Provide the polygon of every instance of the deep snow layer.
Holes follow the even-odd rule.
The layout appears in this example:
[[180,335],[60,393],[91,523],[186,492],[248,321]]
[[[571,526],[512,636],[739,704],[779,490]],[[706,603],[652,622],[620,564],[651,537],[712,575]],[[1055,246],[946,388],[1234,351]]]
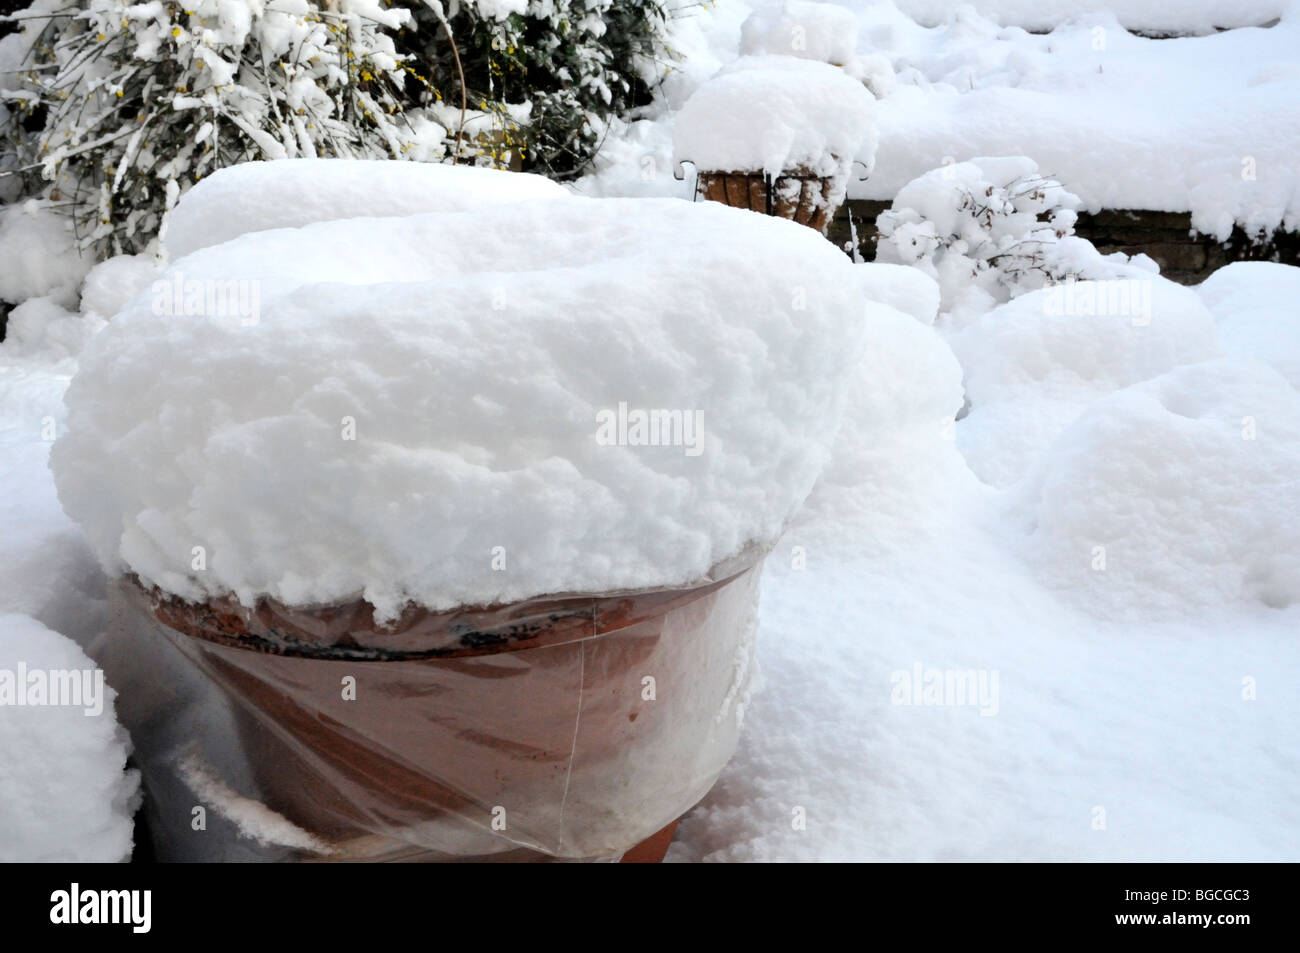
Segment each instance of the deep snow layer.
[[[1300,811],[1290,793],[1300,779],[1292,743],[1300,711],[1297,607],[1271,608],[1259,599],[1223,601],[1161,620],[1150,616],[1147,584],[1112,558],[1103,572],[1093,571],[1091,544],[1080,554],[1092,575],[1081,589],[1046,586],[1028,528],[1039,498],[989,487],[966,467],[972,453],[993,460],[1001,436],[975,426],[980,404],[954,427],[948,419],[962,400],[961,383],[1001,350],[965,352],[963,368],[933,329],[938,289],[920,273],[876,264],[862,270],[911,314],[877,311],[870,326],[879,328],[850,395],[850,411],[827,476],[770,557],[763,581],[759,654],[766,685],[749,706],[741,750],[709,797],[682,822],[670,859],[916,859],[1295,860],[1300,854]],[[84,641],[102,627],[102,579],[77,530],[59,509],[45,461],[44,419],[62,429],[60,397],[72,363],[12,357],[0,345],[0,609],[24,612]],[[1221,330],[1248,318],[1267,332],[1278,365],[1300,357],[1300,327],[1282,303],[1298,269],[1242,263],[1220,271],[1196,291],[1211,309],[1223,355],[1252,357]],[[998,673],[995,715],[980,715],[980,705],[895,704],[900,686],[919,662],[923,670]],[[1105,367],[1125,370],[1080,407],[1102,422],[1108,394],[1146,394],[1133,375],[1180,380],[1132,353],[1134,337],[1094,328]],[[1166,438],[1105,449],[1116,464],[1146,451],[1181,465],[1191,488],[1233,478],[1215,455],[1179,455]],[[1164,483],[1133,484],[1122,474],[1117,482],[1097,483],[1088,507],[1129,500],[1157,508]],[[1006,359],[1037,352],[1045,366],[1086,368],[1062,336],[1040,350],[1011,335]],[[1025,419],[1057,413],[1051,374],[1037,388],[1028,374],[1015,387]],[[1012,481],[1045,457],[1073,419],[1044,423],[1030,453],[1007,465]],[[1185,352],[1196,387],[1227,408],[1235,399],[1201,355]],[[1200,498],[1186,498],[1144,528],[1163,534]],[[1262,389],[1252,388],[1260,447],[1270,435]],[[1295,494],[1270,514],[1276,527],[1296,527]],[[1170,423],[1213,435],[1221,410],[1202,422]],[[1121,620],[1097,612],[1122,600],[1133,610]],[[1091,596],[1109,585],[1116,591],[1096,606]],[[896,388],[877,386],[897,373]]]
[[[366,598],[390,616],[408,600],[437,608],[513,601],[537,595],[693,584],[748,547],[770,545],[806,496],[826,461],[843,406],[845,372],[860,355],[866,302],[856,267],[807,228],[711,204],[562,198],[455,213],[321,222],[293,230],[258,231],[183,258],[92,340],[67,395],[70,417],[51,459],[62,500],[111,576],[128,571],[188,599],[234,592],[247,604],[264,594],[294,605]],[[230,314],[158,314],[188,305],[189,291],[229,288],[250,285]],[[340,161],[361,182],[369,168]]]
[[[1260,461],[1291,459],[1269,417],[1281,410],[1295,420],[1291,396],[1249,359],[1263,360],[1296,387],[1300,345],[1295,305],[1300,269],[1252,262],[1222,269],[1194,291],[1212,316],[1218,353],[1205,351],[1204,318],[1183,300],[1187,346],[1172,362],[1149,361],[1123,330],[1082,318],[1077,342],[1063,323],[1036,328],[1022,298],[1007,305],[1008,338],[985,349],[945,348],[952,327],[930,332],[940,294],[923,275],[898,280],[878,265],[866,270],[871,295],[910,313],[872,316],[889,333],[868,354],[842,434],[829,473],[772,555],[765,573],[759,651],[768,686],[749,708],[741,751],[713,792],[680,828],[671,859],[1266,859],[1294,861],[1300,854],[1294,726],[1300,721],[1298,607],[1270,607],[1268,590],[1204,590],[1209,604],[1182,603],[1154,574],[1133,574],[1108,546],[1103,570],[1094,569],[1094,539],[1032,529],[1043,499],[1030,472],[1074,473],[1067,456],[1092,447],[1084,511],[1055,513],[1086,528],[1089,514],[1127,505],[1148,517],[1131,541],[1178,553],[1196,580],[1254,526],[1262,548],[1300,523],[1296,500],[1279,482],[1257,481]],[[60,397],[73,363],[40,353],[16,354],[0,345],[0,601],[82,641],[100,629],[103,579],[75,526],[60,510],[46,465],[46,417],[62,430]],[[666,127],[645,121],[608,141],[603,176],[582,183],[585,190],[661,195],[670,184]],[[995,715],[980,715],[980,705],[903,704],[899,690],[919,662],[923,669],[998,673]],[[718,44],[698,45],[674,88],[684,97],[692,74],[722,65]],[[961,377],[993,387],[956,426],[945,420],[960,403]],[[725,0],[705,24],[735,44],[741,19]],[[1147,459],[1192,490],[1162,507],[1166,483],[1140,472]],[[1004,396],[1021,420],[988,427],[988,409]],[[1181,537],[1188,508],[1204,508],[1210,530]],[[985,363],[1017,370],[1004,395]],[[1228,443],[1245,437],[1244,417],[1255,417],[1253,448]],[[1058,575],[1056,559],[1080,560],[1073,574]],[[1247,493],[1223,491],[1240,474]],[[902,370],[893,389],[873,384]]]
[[[1063,435],[1045,423],[1039,442],[1048,478],[1002,493],[978,481],[958,448],[996,457],[998,433],[969,429],[979,406],[953,428],[940,422],[960,398],[960,370],[942,340],[919,325],[911,336],[895,335],[863,365],[830,471],[766,564],[759,644],[765,688],[751,705],[739,754],[708,797],[684,819],[668,859],[681,861],[824,860],[1293,860],[1300,855],[1300,809],[1289,794],[1300,775],[1292,738],[1300,711],[1296,552],[1300,526],[1300,436],[1295,431],[1297,394],[1266,367],[1234,358],[1185,365],[1097,400]],[[890,415],[880,414],[874,381],[902,366],[917,387]],[[1102,335],[1105,361],[1139,376],[1144,345],[1134,336]],[[1222,320],[1300,271],[1255,273],[1255,290],[1218,302]],[[1049,375],[1040,389],[1026,380],[1018,398],[1025,417],[1057,413]],[[1254,559],[1283,583],[1289,607],[1263,588],[1242,592],[1242,569]],[[1249,407],[1262,418],[1253,443],[1234,430]],[[1286,349],[1300,355],[1300,327],[1291,315]],[[1044,365],[1071,359],[1064,346],[1042,356]],[[971,686],[966,696],[943,689],[947,683]],[[1224,286],[1243,280],[1224,271]],[[1021,456],[1017,473],[1034,470]]]

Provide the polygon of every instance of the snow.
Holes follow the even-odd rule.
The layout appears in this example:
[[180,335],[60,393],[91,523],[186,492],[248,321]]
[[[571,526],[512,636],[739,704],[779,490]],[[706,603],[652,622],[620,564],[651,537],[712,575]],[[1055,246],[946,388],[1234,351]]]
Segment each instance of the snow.
[[792,1],[757,9],[742,25],[740,50],[743,55],[768,54],[792,56],[843,66],[855,58],[858,27],[856,19],[850,11],[836,4]]
[[[74,642],[25,615],[0,614],[0,862],[116,862],[128,859],[132,846],[133,814],[138,802],[138,776],[124,770],[129,742],[112,713],[113,694],[90,659]],[[80,685],[76,694],[64,695],[56,686],[70,684],[69,676]],[[37,684],[45,686],[40,695],[34,693]],[[101,677],[97,688],[93,673]]]
[[[914,410],[892,419],[852,399],[831,470],[766,564],[758,645],[766,686],[750,707],[740,752],[709,796],[683,820],[669,861],[1294,860],[1300,837],[1300,811],[1290,796],[1297,769],[1288,752],[1300,705],[1291,687],[1300,673],[1296,606],[1273,608],[1300,577],[1288,565],[1298,532],[1295,394],[1259,365],[1213,362],[1186,366],[1092,404],[1089,423],[1053,449],[1046,494],[992,490],[967,469],[961,446],[971,418],[956,422],[956,441],[937,421],[959,401],[958,373],[940,338],[919,325],[907,348],[872,349],[856,390],[862,396],[897,363],[917,382]],[[920,665],[925,672],[975,673],[997,687],[992,706],[900,704],[897,685]],[[1024,414],[1050,409],[1050,389],[1023,389]],[[1241,440],[1242,405],[1258,408],[1258,440]],[[1105,572],[1092,570],[1093,544],[1109,542]]]
[[1237,600],[1253,600],[1277,610],[1300,602],[1300,394],[1275,371],[1260,362],[1230,359],[1185,366],[1096,402],[1053,444],[1040,471],[1029,482],[1028,496],[1032,497],[1030,547],[1036,566],[1048,583],[1096,613],[1135,618],[1197,612]]
[[1096,13],[1039,36],[1000,26],[965,9],[944,25],[924,30],[887,5],[857,5],[863,46],[888,56],[898,76],[898,86],[877,105],[880,144],[872,177],[851,187],[850,197],[889,199],[907,182],[948,156],[959,162],[973,156],[1030,155],[1044,172],[1065,183],[1089,209],[1126,208],[1191,212],[1195,229],[1225,240],[1236,222],[1249,231],[1300,227],[1300,192],[1294,189],[1300,158],[1300,70],[1293,55],[1300,41],[1300,15],[1288,14],[1274,28],[1233,30],[1213,36],[1155,40],[1129,34],[1111,14]]
[[61,357],[75,357],[89,339],[104,323],[94,315],[83,316],[69,311],[48,297],[32,297],[20,304],[9,314],[6,329],[5,345],[10,353],[20,355],[31,354],[54,355]]
[[[956,422],[956,442],[940,423],[960,403],[960,372],[940,337],[917,323],[914,336],[868,352],[829,473],[766,564],[758,645],[766,687],[751,705],[739,754],[705,802],[684,819],[668,859],[677,861],[976,860],[1289,860],[1295,857],[1300,811],[1284,793],[1295,784],[1295,766],[1284,756],[1300,706],[1290,687],[1300,670],[1292,635],[1300,616],[1213,590],[1199,610],[1161,619],[1150,602],[1161,590],[1111,557],[1105,573],[1093,573],[1091,543],[1025,530],[1040,504],[1032,495],[996,492],[973,477],[962,456],[962,438],[973,417]],[[1271,500],[1277,537],[1296,532],[1296,494],[1282,501],[1283,480],[1236,504],[1221,492],[1242,462],[1241,486],[1249,488],[1268,463],[1235,457],[1216,475],[1213,456],[1181,456],[1167,443],[1157,454],[1194,494],[1181,509],[1196,514],[1198,478],[1209,477],[1208,499],[1223,505],[1204,535],[1246,541],[1251,530],[1233,528],[1230,511],[1254,518],[1255,546],[1273,542],[1258,516]],[[997,674],[996,714],[985,717],[977,705],[900,705],[896,680],[919,665],[928,671]],[[1098,611],[1089,594],[1050,585],[1037,560],[1061,561],[1078,554],[1090,586],[1113,585],[1130,610],[1123,620]],[[1146,506],[1161,489],[1155,476],[1137,483],[1093,481],[1072,503],[1084,509],[1075,526],[1137,494]],[[916,383],[910,411],[888,416],[861,401],[896,364]],[[1177,515],[1153,508],[1149,560],[1178,557]],[[1230,450],[1231,391],[1195,430],[1216,451]],[[1093,447],[1094,468],[1127,466],[1139,478],[1149,435],[1138,445]],[[1219,373],[1200,363],[1177,386],[1203,390],[1243,387],[1249,368]],[[1287,414],[1295,396],[1260,387],[1253,403]],[[1051,390],[1026,386],[1020,395],[1027,416],[1049,404]],[[1270,459],[1283,465],[1300,443],[1280,431]],[[1003,308],[1024,307],[1029,294]]]
[[491,204],[565,195],[560,186],[540,176],[517,174],[482,168],[431,163],[366,160],[295,159],[290,162],[252,162],[224,168],[195,185],[170,214],[162,242],[172,261],[198,250],[255,231],[298,227],[321,221],[363,217],[403,216],[419,212],[455,212]]
[[[67,395],[68,427],[50,456],[61,499],[111,577],[127,571],[188,599],[234,592],[247,605],[264,594],[293,605],[366,597],[390,617],[409,599],[434,608],[516,601],[536,595],[692,584],[748,546],[770,544],[806,496],[827,458],[845,398],[845,373],[859,353],[865,303],[853,264],[806,227],[712,204],[664,200],[582,200],[566,197],[455,213],[329,222],[250,234],[184,257],[91,341]],[[174,288],[224,288],[245,281],[247,310],[169,315]],[[677,413],[654,447],[635,421],[653,409]],[[493,568],[498,546],[508,568]]]
[[[1166,282],[1135,258],[1121,280],[1068,282],[945,305],[937,280],[910,264],[858,264],[849,285],[868,300],[842,425],[821,478],[773,548],[763,575],[758,654],[766,687],[747,704],[741,748],[713,790],[681,823],[669,860],[1296,860],[1300,843],[1294,735],[1300,716],[1300,591],[1300,340],[1295,319],[1300,269],[1273,263],[1232,264],[1190,290]],[[528,268],[562,264],[555,281],[591,289],[589,264],[608,253],[620,266],[609,299],[647,301],[647,282],[620,265],[703,254],[678,227],[670,237],[635,229],[627,204],[600,203],[612,218],[571,247],[521,206],[465,213],[294,224],[286,231],[244,235],[176,262],[169,277],[249,273],[263,281],[259,323],[238,328],[206,317],[154,319],[147,292],[113,322],[168,331],[149,342],[110,328],[89,346],[87,380],[133,406],[148,438],[101,449],[108,484],[122,482],[134,453],[169,465],[138,487],[203,485],[194,510],[258,493],[268,532],[232,507],[214,518],[257,543],[313,530],[304,549],[348,539],[344,573],[409,511],[411,483],[391,477],[411,451],[398,440],[364,481],[334,441],[345,412],[386,441],[419,415],[452,429],[451,452],[465,459],[511,421],[467,392],[528,409],[513,426],[539,439],[538,454],[563,441],[558,385],[581,368],[637,394],[675,377],[674,346],[721,348],[732,339],[711,323],[689,338],[670,338],[659,316],[642,331],[590,321],[563,342],[537,336],[482,306],[457,343],[506,367],[552,367],[541,377],[445,383],[445,414],[418,389],[453,359],[428,352],[414,332],[387,341],[368,303],[436,296],[448,329],[475,282],[577,307],[578,292],[555,291]],[[1129,36],[1104,14],[1035,37],[970,12],[935,11],[936,29],[920,28],[885,3],[844,2],[858,20],[858,56],[884,56],[898,86],[877,104],[881,163],[863,188],[882,197],[930,170],[981,156],[1027,156],[1089,207],[1103,204],[1193,210],[1200,227],[1295,216],[1294,16],[1272,28],[1158,42]],[[61,512],[47,466],[46,422],[65,432],[61,398],[79,345],[55,332],[72,300],[33,303],[0,358],[0,610],[27,614],[85,644],[102,627],[104,578],[76,525]],[[690,197],[671,173],[673,128],[690,94],[737,57],[748,4],[726,0],[676,25],[687,61],[669,77],[663,102],[612,130],[582,194]],[[1128,28],[1206,31],[1220,19],[1278,15],[1267,2],[1156,4],[1109,4]],[[974,673],[989,704],[927,703],[926,692],[899,693],[920,673]],[[1052,27],[1093,2],[979,0],[979,7],[1027,27]],[[350,524],[341,485],[363,498],[401,501],[379,527]],[[751,321],[745,305],[788,273],[737,279],[733,319]],[[826,423],[812,409],[795,414],[779,394],[762,411],[802,428]],[[316,444],[277,440],[287,418],[318,428]],[[174,513],[148,526],[187,560]],[[641,511],[660,504],[639,498],[613,522],[630,539]],[[526,262],[512,250],[518,229],[546,248]],[[486,242],[496,242],[497,273],[472,271]],[[726,367],[758,388],[749,350]],[[130,414],[84,406],[122,431]],[[231,425],[201,447],[197,434],[214,419]],[[707,295],[706,282],[680,272],[684,293]],[[430,372],[416,382],[396,371],[416,359]],[[306,523],[300,514],[324,501],[339,507]],[[319,350],[310,345],[326,326],[345,329]],[[311,379],[287,371],[302,359],[317,362]],[[518,460],[483,463],[510,479]],[[284,490],[315,479],[307,502]],[[1256,158],[1256,180],[1240,179],[1245,156]],[[402,327],[416,306],[385,309]],[[606,500],[582,494],[583,514]]]
[[[1265,25],[1287,11],[1290,0],[1137,0],[965,0],[980,14],[1002,24],[1036,31],[1047,30],[1087,13],[1112,12],[1126,28],[1160,33],[1202,34],[1225,28]],[[919,22],[931,26],[947,22],[954,15],[954,4],[949,0],[896,0],[897,7]]]
[[965,390],[971,405],[957,438],[970,466],[981,479],[998,487],[1012,484],[1063,429],[1096,400],[1186,364],[1219,357],[1214,319],[1192,290],[1156,276],[1134,281],[1065,283],[1025,294],[971,319],[965,326],[951,331],[949,341],[965,369]]
[[15,342],[8,337],[0,346],[0,501],[0,612],[31,615],[46,625],[86,646],[102,627],[104,617],[105,581],[78,528],[63,512],[47,467],[49,448],[64,426],[63,395],[76,363],[65,356],[57,360],[46,354],[17,356]]
[[118,255],[99,263],[86,274],[81,293],[81,308],[83,312],[109,319],[124,307],[130,299],[151,285],[161,270],[159,261],[151,255]]
[[89,257],[84,257],[76,250],[74,237],[66,219],[33,201],[0,208],[0,263],[0,301],[19,303],[34,297],[51,296],[61,305],[76,307],[78,286],[93,262]]
[[[1283,0],[1241,4],[1096,3],[1086,0],[1023,4],[1019,8],[1044,19],[1053,32],[1034,36],[1017,25],[1003,26],[970,6],[932,5],[934,26],[922,26],[887,0],[846,0],[838,5],[857,18],[857,52],[844,71],[866,82],[876,99],[873,124],[877,131],[857,157],[873,167],[869,177],[850,176],[849,198],[891,201],[904,185],[933,168],[982,156],[1027,156],[1081,199],[1081,210],[1124,208],[1191,213],[1193,228],[1223,240],[1236,224],[1252,233],[1300,226],[1300,74],[1293,51],[1300,45],[1300,12]],[[664,103],[637,120],[627,141],[620,125],[610,133],[608,149],[578,188],[588,194],[689,195],[666,174],[667,141],[684,118],[683,101],[743,55],[740,24],[756,11],[743,51],[759,48],[757,22],[781,21],[779,5],[722,0],[713,9],[679,22],[676,44],[689,51],[688,67],[674,76]],[[1219,18],[1229,25],[1267,23],[1280,16],[1277,25],[1170,39],[1149,39],[1125,29],[1174,29],[1203,34]],[[706,139],[717,110],[694,110],[690,146]],[[736,96],[728,106],[757,113],[765,108]],[[721,158],[728,158],[730,137],[717,133]]]
[[865,280],[867,297],[904,313],[924,324],[932,324],[938,314],[941,302],[940,290],[936,281],[924,272],[905,265],[880,262],[873,262],[870,267],[861,269]]
[[327,845],[260,802],[240,795],[221,780],[198,754],[191,753],[180,760],[179,774],[202,803],[236,826],[240,836],[260,845],[277,845],[323,854],[330,853]]
[[1300,321],[1296,321],[1296,305],[1300,300],[1300,268],[1269,262],[1236,262],[1216,271],[1196,289],[1203,303],[1215,316],[1220,344],[1225,352],[1236,356],[1254,358],[1270,364],[1296,388],[1300,390]]
[[875,149],[873,97],[862,83],[829,64],[787,56],[753,56],[740,59],[700,87],[677,115],[672,133],[676,162],[690,161],[699,170],[763,171],[774,176],[784,170],[805,169],[815,174],[846,180],[855,155],[869,165]]

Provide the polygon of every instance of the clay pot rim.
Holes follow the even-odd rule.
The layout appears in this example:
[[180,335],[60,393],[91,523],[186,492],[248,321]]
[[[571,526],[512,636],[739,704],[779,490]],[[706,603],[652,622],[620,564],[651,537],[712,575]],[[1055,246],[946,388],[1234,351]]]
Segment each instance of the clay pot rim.
[[[373,605],[362,598],[327,604],[289,606],[262,595],[250,609],[230,594],[196,603],[147,584],[132,572],[118,581],[129,599],[161,624],[201,641],[245,650],[321,661],[378,662],[465,658],[565,644],[613,633],[712,593],[757,566],[773,545],[750,543],[737,554],[714,565],[702,580],[681,586],[617,590],[594,594],[576,593],[540,596],[509,603],[432,610],[411,602],[393,623],[376,623]],[[440,644],[428,644],[436,636]]]

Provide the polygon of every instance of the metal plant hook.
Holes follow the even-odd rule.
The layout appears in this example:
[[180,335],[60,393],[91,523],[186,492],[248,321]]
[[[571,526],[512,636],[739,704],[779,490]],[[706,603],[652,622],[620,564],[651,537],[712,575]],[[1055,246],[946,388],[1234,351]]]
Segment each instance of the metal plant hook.
[[673,174],[676,181],[685,181],[686,177],[685,165],[690,165],[695,171],[695,185],[692,191],[692,202],[698,201],[699,194],[698,173],[698,169],[696,165],[692,160],[686,159],[683,159],[674,161],[673,168]]

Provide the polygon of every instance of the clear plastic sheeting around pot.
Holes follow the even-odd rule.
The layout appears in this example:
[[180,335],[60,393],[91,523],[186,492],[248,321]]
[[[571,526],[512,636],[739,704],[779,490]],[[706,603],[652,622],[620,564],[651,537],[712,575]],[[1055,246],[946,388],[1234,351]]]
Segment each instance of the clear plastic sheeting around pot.
[[321,609],[192,605],[146,591],[131,577],[111,589],[111,625],[95,654],[119,693],[119,716],[130,731],[147,789],[146,822],[158,860],[613,860],[679,818],[709,790],[735,749],[752,677],[758,594],[757,557],[688,589],[535,599],[505,607],[409,613],[392,626],[377,626],[365,604]]

